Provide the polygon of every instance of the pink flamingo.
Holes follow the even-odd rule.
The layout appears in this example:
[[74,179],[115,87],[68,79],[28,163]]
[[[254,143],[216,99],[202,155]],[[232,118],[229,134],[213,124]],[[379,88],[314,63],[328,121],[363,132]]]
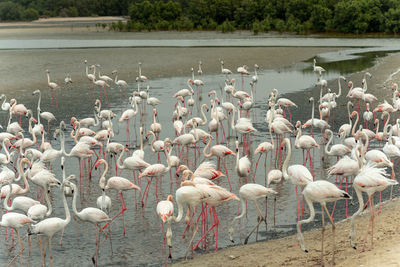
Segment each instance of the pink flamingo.
[[[126,206],[125,201],[123,195],[123,191],[132,190],[137,190],[141,191],[141,189],[136,185],[131,182],[127,179],[122,177],[117,176],[113,176],[113,177],[108,178],[104,188],[105,190],[114,189],[119,193],[121,202],[121,207],[122,207],[121,211],[114,216],[111,220],[103,226],[103,230],[108,226],[111,221],[112,221],[120,215],[122,215],[122,217],[123,231],[125,236],[124,214],[126,210]],[[97,169],[100,164],[106,165],[102,175],[100,179],[101,179],[106,176],[106,175],[108,171],[108,164],[104,159],[100,159],[96,164],[95,166]]]
[[[50,265],[52,266],[53,264],[52,248],[51,244],[52,238],[57,232],[63,231],[70,222],[71,218],[66,198],[64,192],[65,184],[63,183],[61,187],[61,191],[65,213],[66,218],[62,219],[57,217],[48,218],[43,220],[36,224],[32,224],[32,229],[29,234],[43,235],[47,237],[47,241],[49,248]],[[43,266],[43,260],[45,260],[45,256],[43,256],[41,243],[40,241],[41,261]]]
[[334,222],[328,211],[326,207],[326,203],[334,201],[341,199],[351,199],[351,196],[346,192],[338,188],[333,184],[327,181],[321,180],[317,180],[319,181],[314,181],[307,184],[303,191],[303,195],[308,206],[310,211],[310,218],[297,222],[297,231],[301,249],[305,252],[308,252],[304,244],[304,238],[301,229],[302,224],[312,222],[315,216],[315,212],[313,202],[317,202],[321,205],[322,219],[322,227],[321,250],[321,262],[324,266],[324,238],[325,226],[324,213],[326,212],[330,220],[332,225],[333,239],[333,244],[332,263],[334,266],[334,259],[336,247],[335,242],[335,227]]
[[[147,200],[148,194],[150,189],[150,185],[153,177],[160,179],[161,179],[164,173],[169,172],[171,165],[171,164],[168,152],[166,155],[167,159],[167,166],[164,165],[159,163],[154,164],[147,167],[143,171],[139,176],[139,180],[143,177],[150,177],[150,179],[148,179],[148,182],[144,191],[142,199],[142,206],[144,207]],[[157,183],[156,184],[156,198],[158,201],[158,196]],[[144,203],[143,200],[146,195],[146,199]],[[143,209],[143,213],[144,215],[144,211]]]
[[[86,222],[92,223],[95,227],[96,231],[98,230],[100,235],[100,231],[104,231],[102,232],[107,236],[103,229],[101,228],[100,224],[102,223],[111,221],[111,220],[107,214],[103,211],[101,209],[90,207],[85,208],[78,212],[76,205],[77,197],[77,188],[75,184],[71,182],[67,181],[65,181],[65,185],[71,187],[73,192],[73,197],[72,208],[74,213],[81,221]],[[98,237],[96,233],[96,250],[92,257],[92,259],[93,263],[97,265],[96,263],[97,263],[98,252],[100,248],[101,244],[98,243]],[[96,260],[95,258],[96,255]]]
[[[24,246],[20,237],[19,230],[21,228],[26,225],[34,223],[34,221],[28,217],[26,215],[13,212],[9,212],[5,214],[3,214],[3,215],[0,222],[0,226],[6,227],[10,227],[14,229],[16,231],[18,239],[20,246],[20,250],[16,256],[12,259],[8,265],[8,266],[12,266],[11,265],[18,256],[21,256],[24,249]],[[22,257],[21,259],[21,266],[22,264]]]
[[126,146],[130,147],[130,138],[129,127],[130,119],[137,115],[138,111],[138,107],[135,100],[134,99],[135,110],[131,109],[128,109],[124,111],[119,119],[119,122],[123,122],[125,119],[126,123],[126,134],[127,142]]
[[305,166],[297,164],[288,167],[289,161],[290,161],[292,152],[291,149],[290,139],[285,138],[282,145],[285,145],[288,152],[285,160],[282,167],[282,173],[285,180],[289,179],[295,185],[296,195],[298,207],[298,218],[299,221],[302,215],[304,202],[300,211],[300,204],[298,194],[298,185],[303,187],[309,183],[313,181],[313,177],[310,172]]
[[17,100],[13,98],[13,99],[10,100],[10,118],[12,114],[13,115],[18,115],[19,117],[19,124],[21,127],[21,117],[22,115],[26,115],[28,113],[28,109],[22,104],[17,104]]
[[[314,173],[312,159],[310,152],[311,148],[316,148],[320,149],[318,144],[313,137],[312,137],[308,135],[302,135],[301,126],[301,122],[299,121],[298,120],[295,126],[295,134],[296,138],[295,143],[295,148],[299,149],[299,148],[303,150],[303,165],[306,166],[307,160],[308,157],[311,171],[314,177]],[[304,158],[304,150],[308,151],[307,152],[306,158]]]
[[[364,209],[364,201],[362,196],[362,192],[368,193],[368,200],[370,207],[370,219],[369,223],[368,228],[371,227],[371,249],[373,248],[374,218],[375,210],[374,205],[374,201],[373,197],[374,193],[378,191],[380,192],[389,186],[397,185],[399,183],[395,180],[388,179],[385,170],[377,168],[369,164],[363,166],[359,174],[355,178],[353,182],[353,188],[355,189],[359,203],[359,209],[355,212],[351,218],[351,226],[350,241],[352,248],[357,249],[354,242],[355,234],[354,224],[355,226],[355,219]],[[369,230],[368,230],[365,237],[364,245],[362,251],[365,251],[366,240]]]
[[258,228],[260,224],[263,220],[267,226],[266,216],[265,218],[262,214],[260,208],[257,202],[259,199],[268,198],[268,196],[274,194],[274,195],[278,193],[273,190],[265,187],[261,185],[252,183],[248,183],[240,187],[239,194],[242,205],[242,213],[234,218],[231,224],[229,231],[229,237],[233,244],[234,227],[235,221],[240,219],[246,215],[247,206],[246,205],[246,201],[253,201],[255,205],[258,215],[257,224],[247,236],[243,244],[247,244],[249,238],[253,232],[257,229],[256,240],[258,236]]
[[[203,154],[205,158],[209,158],[213,156],[217,157],[219,162],[220,159],[222,159],[226,175],[229,183],[230,183],[229,176],[224,157],[229,155],[236,156],[236,154],[231,150],[227,147],[223,145],[215,145],[210,148],[211,142],[211,136],[208,138],[208,142],[203,151]],[[207,151],[209,148],[209,153],[207,153]]]
[[55,90],[61,87],[54,82],[51,82],[50,79],[50,72],[47,68],[46,72],[47,76],[47,80],[48,86],[51,90],[52,92],[52,99],[51,103],[53,106],[53,99],[54,97],[56,107],[58,107],[57,96],[56,97],[56,92]]
[[[267,174],[267,168],[266,166],[268,154],[271,150],[272,152],[274,148],[273,138],[272,136],[272,132],[271,130],[269,131],[270,135],[271,142],[268,142],[268,141],[260,143],[257,147],[254,152],[254,155],[258,153],[259,153],[259,157],[258,157],[254,171],[253,178],[253,182],[255,181],[255,177],[259,161],[262,155],[265,154],[264,168],[265,170],[265,180],[266,182]],[[272,153],[271,155],[271,161],[272,159]]]
[[172,237],[172,233],[171,224],[174,212],[173,197],[172,195],[168,195],[167,199],[159,202],[157,204],[156,210],[157,214],[161,219],[163,223],[162,226],[163,236],[164,234],[164,223],[167,222],[167,231],[164,238],[164,247],[165,245],[165,238],[167,239],[167,243],[169,250],[169,254],[168,258],[172,258],[171,253],[172,243],[171,241]]

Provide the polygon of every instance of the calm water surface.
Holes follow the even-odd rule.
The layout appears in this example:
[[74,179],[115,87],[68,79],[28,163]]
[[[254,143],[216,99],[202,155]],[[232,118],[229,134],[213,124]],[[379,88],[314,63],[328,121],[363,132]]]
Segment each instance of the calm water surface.
[[[306,46],[369,46],[365,48],[344,49],[338,52],[321,54],[318,59],[321,65],[329,71],[323,77],[331,82],[334,91],[337,77],[362,70],[373,65],[377,57],[385,56],[393,50],[393,43],[400,42],[394,39],[345,39],[303,38],[260,40],[255,38],[251,40],[236,40],[233,44],[228,40],[171,40],[167,42],[156,40],[130,40],[125,42],[109,40],[50,40],[45,43],[34,40],[25,41],[17,40],[0,40],[0,49],[73,48],[79,47],[154,46],[224,46],[228,45],[247,46],[283,46],[295,46],[300,44]],[[113,254],[108,239],[101,248],[100,257],[101,266],[160,266],[164,261],[161,222],[155,211],[156,204],[155,185],[157,180],[153,179],[147,205],[143,217],[140,205],[135,203],[134,192],[124,192],[127,208],[125,215],[127,235],[123,237],[120,217],[112,223],[112,240]],[[252,150],[259,143],[269,138],[268,131],[264,120],[267,107],[267,97],[272,88],[277,88],[283,96],[294,100],[299,106],[293,113],[293,121],[300,120],[304,121],[311,117],[311,108],[308,103],[308,98],[312,96],[318,100],[319,91],[315,86],[316,75],[312,71],[311,59],[286,68],[262,71],[259,75],[252,117],[258,132],[252,136]],[[53,240],[53,248],[54,262],[56,266],[90,266],[95,247],[95,228],[89,223],[76,223],[72,220],[66,229],[62,247],[58,244],[59,234]],[[57,92],[60,105],[57,110],[50,105],[50,95],[48,90],[42,90],[42,110],[54,112],[58,122],[64,120],[69,123],[71,116],[82,118],[93,116],[93,108],[94,100],[91,94],[90,85],[87,81],[65,87]],[[275,189],[279,192],[276,204],[276,225],[273,226],[272,211],[273,199],[268,199],[268,230],[261,226],[261,241],[295,233],[296,213],[296,199],[293,186],[287,182]],[[161,139],[174,136],[171,119],[174,100],[171,96],[175,91],[187,87],[186,82],[189,77],[169,77],[148,82],[151,96],[159,98],[162,102],[157,108],[160,122],[163,126],[161,135]],[[219,238],[219,248],[231,246],[228,235],[228,230],[231,221],[238,211],[238,203],[230,202],[216,208],[220,219]],[[114,121],[114,130],[118,133],[112,141],[125,142],[125,123],[119,124],[117,120],[124,109],[128,108],[125,101],[121,106],[120,89],[113,86],[108,91],[112,110],[118,114]],[[95,171],[89,184],[86,181],[84,193],[78,200],[78,209],[95,206],[96,199],[101,193],[98,185],[99,171]],[[249,204],[247,218],[243,218],[235,228],[236,232],[234,237],[236,244],[241,244],[246,234],[256,223],[256,213],[253,205]],[[178,224],[173,224],[173,260],[183,257],[189,239],[180,237],[186,224],[182,221]],[[223,86],[224,76],[217,74],[210,74],[204,69],[205,76],[199,77],[205,84],[202,93],[203,102],[209,103],[207,91]],[[29,94],[33,89],[28,86],[14,94],[7,91],[7,97],[15,97],[29,108],[36,110],[37,99]],[[158,182],[159,191],[158,200],[165,199],[169,193],[174,193],[179,183],[178,179],[171,186],[169,175],[165,174]],[[227,163],[234,194],[238,192],[240,185],[252,180],[239,179],[235,172],[235,161],[232,157]],[[31,266],[40,266],[40,256],[37,237],[33,237],[33,244],[30,257],[24,252],[24,262]],[[317,179],[326,179],[325,170],[329,165],[329,161],[322,164],[320,151],[313,151]],[[65,217],[59,189],[54,188],[52,194],[55,211],[52,216]],[[338,108],[335,112],[335,129],[347,120],[347,113],[343,112],[346,101],[343,97],[338,103]],[[7,244],[0,247],[0,262],[7,263],[15,254],[15,250],[10,251],[10,235]],[[79,175],[78,163],[75,158],[69,158],[66,165],[67,175],[72,173]],[[106,192],[113,199],[113,212],[109,215],[114,215],[120,207],[119,196],[115,191]],[[264,184],[264,172],[263,165],[260,161],[255,179],[257,183]],[[156,158],[145,142],[145,160],[155,164]],[[302,153],[295,150],[290,164],[302,163]],[[343,201],[337,205],[336,221],[344,218]],[[54,163],[53,170],[61,180],[60,160]],[[317,215],[317,221],[304,227],[306,231],[321,224]],[[70,152],[73,142],[69,137],[66,142],[66,150]],[[147,130],[153,120],[150,114],[145,118]],[[134,180],[131,172],[123,171],[121,176]],[[250,77],[245,78],[245,90],[249,91]],[[240,76],[233,75],[237,80],[236,88],[241,89]],[[137,84],[129,84],[129,93],[137,88]],[[229,189],[226,179],[222,179],[220,185]],[[234,150],[234,137],[229,140],[229,147]],[[350,215],[357,209],[357,205],[350,205]],[[59,148],[59,141],[51,140],[53,147]],[[135,140],[133,127],[131,122],[131,139]],[[112,167],[108,177],[116,174]],[[6,115],[2,113],[1,124],[5,121]],[[19,78],[11,75],[7,79],[15,80]],[[249,155],[253,163],[253,169],[256,158]],[[143,191],[146,183],[145,179],[141,184]],[[4,237],[4,228],[0,233],[0,238]],[[71,127],[67,126],[66,134],[71,131]],[[270,157],[266,163],[270,170]],[[256,237],[252,236],[249,242],[254,242]],[[32,197],[36,193],[32,185]],[[98,89],[93,93],[98,97]],[[72,200],[68,200],[70,209]],[[163,155],[160,160],[165,163]],[[148,106],[146,111],[152,111]],[[315,138],[322,139],[317,134]],[[292,145],[295,140],[291,137]],[[203,160],[203,155],[198,162]],[[209,249],[213,249],[213,243]]]

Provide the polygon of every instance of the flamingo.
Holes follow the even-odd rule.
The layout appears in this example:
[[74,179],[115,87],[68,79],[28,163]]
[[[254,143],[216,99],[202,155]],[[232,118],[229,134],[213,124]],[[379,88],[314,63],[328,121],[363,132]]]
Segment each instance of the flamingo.
[[300,216],[301,212],[300,209],[300,205],[297,186],[304,186],[313,181],[313,177],[309,170],[304,166],[298,164],[292,165],[288,167],[289,162],[291,158],[292,151],[291,148],[290,139],[286,138],[283,141],[283,145],[286,146],[287,152],[288,150],[287,155],[282,167],[282,173],[285,180],[290,179],[290,180],[294,186],[295,184],[296,195],[298,207],[298,217],[300,221]]
[[349,122],[350,123],[341,125],[341,126],[338,131],[338,134],[341,138],[341,136],[346,137],[351,133],[352,123],[350,111],[350,106],[354,107],[353,106],[353,103],[350,101],[348,101],[347,105],[347,109],[349,120]]
[[123,122],[125,119],[126,123],[126,130],[127,146],[130,146],[130,138],[129,127],[130,119],[137,115],[138,111],[138,106],[136,102],[136,100],[134,100],[134,102],[135,110],[131,109],[128,109],[124,111],[119,119],[119,122]]
[[[112,74],[115,75],[114,82],[117,86],[121,87],[124,89],[124,93],[125,92],[128,85],[126,81],[122,80],[118,80],[118,74],[117,70],[112,71]],[[121,95],[122,97],[122,92]],[[122,90],[121,88],[120,90]]]
[[267,225],[266,218],[262,214],[257,202],[259,199],[268,198],[268,196],[274,194],[278,193],[271,189],[258,184],[253,183],[249,183],[241,186],[239,192],[240,200],[242,204],[242,213],[238,216],[235,217],[232,221],[231,226],[229,229],[229,237],[233,244],[234,225],[236,220],[239,220],[245,216],[247,208],[246,205],[246,201],[253,201],[255,205],[257,211],[258,217],[257,221],[258,221],[257,225],[253,229],[247,236],[245,239],[244,244],[247,244],[249,238],[253,232],[257,229],[256,239],[258,235],[258,227],[263,220]]
[[[165,236],[167,240],[167,244],[169,249],[169,258],[172,258],[171,253],[172,243],[171,241],[172,237],[172,233],[171,224],[173,216],[174,210],[173,201],[173,197],[172,195],[168,195],[167,199],[159,202],[157,204],[156,210],[157,214],[161,219],[163,223],[165,223],[166,221],[167,223],[167,231]],[[165,225],[163,224],[163,230]],[[162,233],[164,234],[164,229]]]
[[162,129],[162,125],[161,124],[157,122],[156,117],[157,119],[157,111],[154,107],[153,112],[153,122],[150,126],[151,131],[155,133],[157,136],[158,137]]
[[[67,181],[65,181],[66,185],[70,186],[72,189],[73,193],[73,197],[72,208],[74,213],[81,221],[93,223],[91,224],[95,225],[96,232],[98,227],[99,233],[100,235],[100,230],[101,231],[105,232],[101,228],[100,224],[106,222],[108,223],[111,220],[107,214],[103,211],[97,208],[90,207],[82,209],[79,213],[76,208],[77,194],[77,188],[75,184],[71,182]],[[98,261],[94,259],[97,258],[99,249],[101,244],[98,243],[98,239],[96,234],[96,250],[93,256],[92,255],[92,260],[94,263]]]
[[[257,160],[253,176],[253,181],[255,181],[255,177],[259,161],[262,155],[265,154],[264,168],[265,170],[265,178],[266,180],[267,173],[266,160],[267,162],[268,153],[274,149],[273,137],[272,136],[272,132],[271,130],[269,131],[270,135],[271,142],[268,142],[268,141],[260,143],[257,147],[254,152],[254,155],[258,153],[259,153],[259,156]],[[272,159],[272,154],[271,156],[271,161]]]
[[237,68],[237,72],[241,74],[242,82],[242,91],[244,87],[244,75],[249,75],[248,68],[248,66],[246,65],[242,65],[244,66],[240,66]]
[[332,143],[333,137],[333,133],[330,129],[326,129],[325,131],[326,135],[330,136],[329,140],[325,147],[325,154],[329,155],[330,156],[342,157],[347,154],[351,152],[351,149],[350,149],[346,146],[342,144],[340,144],[332,145],[330,149],[328,149],[329,145]]
[[105,81],[106,82],[113,82],[114,80],[108,76],[106,75],[101,75],[100,68],[101,66],[99,64],[95,65],[99,68],[98,74],[98,78],[101,80]]
[[[12,259],[8,266],[10,266],[18,256],[21,256],[24,249],[24,246],[20,237],[19,230],[21,228],[26,225],[34,223],[34,221],[28,217],[26,215],[13,212],[8,212],[1,217],[0,226],[13,228],[17,234],[18,239],[20,246],[20,250],[16,256]],[[22,264],[22,258],[21,260],[21,266]]]
[[[212,229],[216,228],[215,237],[216,235],[216,252],[218,249],[218,237],[219,219],[215,210],[215,206],[220,205],[227,202],[231,200],[235,200],[240,201],[240,200],[235,194],[230,192],[224,188],[217,185],[199,184],[195,184],[195,187],[199,188],[203,191],[209,194],[208,198],[204,200],[207,206],[211,206],[212,211],[214,219],[213,220],[213,224],[204,234],[193,248],[195,250]],[[198,228],[196,227],[191,240],[188,247],[190,247],[197,232]],[[186,254],[187,257],[188,250]]]
[[[367,164],[362,168],[360,172],[355,178],[353,182],[353,188],[355,189],[359,203],[359,209],[355,212],[351,218],[351,222],[350,243],[353,248],[356,249],[354,240],[355,236],[355,231],[354,227],[355,223],[355,219],[364,209],[364,201],[362,196],[362,192],[366,192],[368,196],[368,200],[370,207],[370,219],[368,227],[369,229],[371,226],[371,250],[373,247],[374,219],[375,210],[374,205],[374,201],[373,197],[374,193],[378,191],[380,192],[389,186],[397,185],[399,183],[395,180],[388,179],[385,170],[377,168],[371,164]],[[364,252],[366,243],[366,238],[364,243],[363,250]],[[368,228],[367,235],[368,235],[369,230]]]
[[[195,187],[193,182],[189,181],[184,181],[181,185],[181,187],[176,190],[175,194],[175,198],[177,203],[178,209],[178,216],[176,217],[174,216],[170,219],[175,222],[180,222],[183,217],[183,206],[188,205],[190,209],[194,208],[194,215],[196,212],[197,206],[202,203],[210,197],[209,193],[206,192],[202,189]],[[193,240],[191,240],[190,244],[187,249],[187,253],[191,244]],[[197,229],[197,222],[196,227]]]
[[[310,153],[310,149],[315,148],[319,148],[319,146],[317,142],[316,142],[314,138],[308,135],[302,135],[301,126],[301,122],[297,120],[296,124],[295,129],[296,127],[295,134],[296,138],[295,143],[295,148],[299,149],[300,147],[303,151],[303,164],[305,167],[307,160],[308,157],[310,161],[310,168],[312,172],[313,173],[314,173],[313,168],[312,158]],[[304,150],[308,151],[307,152],[307,156],[304,160]]]
[[109,108],[109,104],[108,97],[105,87],[110,87],[110,86],[106,81],[102,80],[96,80],[92,83],[95,83],[93,84],[101,87],[100,90],[100,98],[102,97],[101,90],[105,91],[104,92],[104,94],[106,98],[107,104],[108,102],[108,106]]
[[[215,165],[211,162],[207,161],[204,161],[204,162],[200,164],[194,172],[193,175],[196,177],[202,177],[211,180],[217,179],[225,176],[222,172],[215,169]],[[180,175],[178,174],[183,171],[188,170],[188,167],[185,165],[180,165],[177,169],[176,175]]]
[[154,97],[150,97],[149,92],[149,85],[146,90],[148,95],[147,100],[147,104],[153,106],[153,108],[161,103],[161,102],[158,98]]
[[[24,138],[24,136],[22,132],[19,132],[16,136],[22,138],[16,142],[12,145],[12,149],[17,148],[21,148],[22,150],[32,146],[36,144],[37,140],[36,136],[34,134],[33,136],[33,140],[32,140],[28,138]],[[30,121],[37,121],[33,118],[31,118]]]
[[326,70],[320,66],[317,66],[316,64],[316,60],[314,57],[313,62],[313,70],[314,72],[318,72],[320,78],[322,74],[323,71],[324,73]]
[[1,94],[0,96],[0,100],[4,98],[3,103],[2,101],[1,109],[4,111],[8,111],[10,109],[10,105],[11,104],[7,103],[7,100],[5,94]]
[[9,189],[3,203],[4,208],[8,211],[14,211],[18,210],[24,212],[26,214],[30,207],[31,207],[40,203],[40,202],[33,199],[29,197],[23,196],[18,196],[14,198],[10,206],[7,204],[10,198],[12,191],[12,185],[10,181],[9,183]]
[[[103,231],[108,225],[112,221],[120,215],[122,215],[123,232],[125,236],[124,212],[126,211],[126,206],[125,201],[123,195],[123,191],[132,190],[137,190],[141,191],[139,187],[136,185],[132,183],[127,179],[122,177],[117,176],[113,176],[113,177],[108,178],[104,188],[106,190],[113,189],[117,191],[119,193],[121,202],[121,207],[122,207],[121,211],[112,218],[110,222],[106,223],[103,227]],[[105,169],[102,175],[104,178],[108,171],[108,164],[104,159],[100,159],[95,165],[96,169],[101,164],[105,165]]]
[[12,114],[13,115],[18,115],[19,117],[19,124],[21,127],[21,116],[27,114],[28,110],[23,104],[17,104],[17,100],[13,98],[13,99],[10,100],[10,110],[9,108],[10,114],[10,118]]
[[[159,163],[154,164],[147,166],[139,176],[138,178],[140,179],[143,177],[149,177],[152,179],[149,179],[142,197],[142,206],[144,207],[147,200],[148,194],[150,189],[150,185],[153,177],[160,179],[161,179],[164,173],[169,172],[170,168],[171,168],[171,164],[169,156],[169,152],[167,155],[166,153],[167,162],[167,166],[164,165]],[[156,197],[158,200],[158,194],[157,187],[156,188]],[[146,196],[146,200],[144,203],[143,201],[145,195]],[[157,186],[157,182],[156,185]]]
[[[236,156],[236,154],[231,150],[227,147],[223,145],[214,145],[214,146],[210,148],[211,142],[211,135],[208,139],[208,142],[206,146],[204,147],[203,154],[205,158],[209,158],[213,156],[217,157],[219,161],[221,158],[222,160],[224,165],[225,173],[227,177],[229,183],[230,183],[229,178],[228,172],[226,167],[226,163],[225,162],[224,157],[229,155]],[[207,153],[207,151],[210,147],[209,153]]]
[[226,68],[224,68],[224,61],[222,60],[220,60],[221,66],[221,73],[226,76],[226,79],[228,79],[228,75],[232,74],[232,71]]
[[[66,218],[62,219],[57,217],[48,218],[43,220],[36,224],[32,224],[32,229],[29,234],[43,235],[47,237],[47,241],[49,249],[50,265],[53,265],[52,247],[51,244],[52,238],[56,233],[61,231],[65,229],[65,228],[70,222],[71,218],[66,198],[64,192],[65,183],[63,183],[61,187],[61,191],[65,213]],[[41,246],[40,242],[41,257],[41,261],[43,266],[43,260],[45,260],[45,256],[43,257]]]
[[6,165],[10,163],[11,159],[11,157],[6,145],[7,143],[10,147],[11,145],[11,143],[8,138],[4,138],[2,142],[2,147],[5,154],[1,153],[0,154],[0,165]]
[[140,62],[138,63],[139,71],[139,75],[138,77],[140,82],[146,82],[148,79],[146,76],[142,75],[141,68],[142,63]]
[[45,72],[46,72],[47,78],[47,82],[48,86],[51,90],[52,92],[52,98],[51,103],[53,106],[53,99],[54,97],[56,107],[58,107],[57,96],[56,97],[56,92],[55,90],[61,87],[54,82],[51,82],[50,79],[50,70],[47,69]]
[[239,177],[247,177],[250,173],[251,163],[247,156],[247,155],[239,159],[239,141],[237,140],[235,141],[236,149],[236,170]]
[[334,260],[336,247],[335,242],[335,224],[326,207],[326,203],[342,199],[352,199],[350,195],[346,192],[338,188],[333,184],[327,181],[321,180],[317,180],[319,181],[314,181],[307,184],[303,191],[303,195],[308,206],[310,211],[310,218],[297,222],[297,234],[301,249],[305,252],[309,251],[305,248],[303,235],[301,231],[301,226],[305,223],[309,223],[313,221],[315,216],[315,212],[313,202],[317,202],[321,205],[322,221],[321,253],[321,262],[324,266],[324,238],[325,226],[324,213],[326,212],[331,222],[332,226],[333,237],[332,264],[335,265]]

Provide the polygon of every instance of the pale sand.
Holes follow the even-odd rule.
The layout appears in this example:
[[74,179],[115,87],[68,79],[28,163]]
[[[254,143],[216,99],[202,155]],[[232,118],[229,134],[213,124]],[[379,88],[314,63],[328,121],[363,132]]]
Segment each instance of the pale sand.
[[[369,209],[356,219],[356,240],[357,250],[352,249],[349,242],[350,220],[346,220],[336,224],[336,243],[335,266],[351,267],[356,266],[400,266],[400,210],[400,199],[382,204],[382,213],[375,216],[374,248],[370,251],[370,235],[368,236],[367,251],[361,252],[362,246],[370,216]],[[294,235],[280,239],[237,246],[202,255],[194,254],[194,259],[184,260],[172,266],[321,266],[321,229],[316,229],[311,231],[304,233],[305,243],[309,253],[304,253],[297,244],[297,236]],[[395,75],[392,81],[385,82],[391,74],[399,69],[400,52],[377,60],[377,64],[368,70],[373,76],[368,81],[368,90],[377,96],[380,101],[384,98],[390,103],[392,94],[391,86],[393,81],[399,82],[400,74]],[[332,254],[332,238],[331,225],[326,223],[325,240],[325,266],[331,266]],[[364,72],[354,74],[346,78],[360,83]],[[229,238],[228,233],[220,233],[219,238]],[[316,211],[320,211],[319,204],[315,205]],[[333,81],[328,84],[334,86],[337,81]],[[237,242],[238,237],[237,233],[234,238]],[[220,218],[222,223],[229,223]]]
[[[239,246],[221,250],[215,253],[209,253],[201,256],[195,255],[193,260],[181,261],[173,266],[317,266],[321,264],[321,230],[317,229],[304,233],[305,243],[308,253],[304,253],[297,244],[297,236],[290,236],[285,238]],[[336,243],[335,266],[344,266],[348,267],[355,266],[400,266],[400,225],[398,222],[400,219],[400,200],[395,200],[382,205],[382,214],[375,216],[374,249],[369,251],[360,252],[366,231],[366,227],[369,222],[369,212],[365,212],[362,216],[356,219],[356,240],[357,250],[352,249],[349,241],[350,219],[336,224]],[[332,254],[332,236],[331,225],[327,224],[325,230],[325,262],[326,266],[331,266]],[[370,236],[368,236],[367,251],[370,246]],[[318,213],[319,207],[317,204],[316,209]],[[228,239],[228,234],[224,237]],[[219,238],[223,238],[221,234]]]

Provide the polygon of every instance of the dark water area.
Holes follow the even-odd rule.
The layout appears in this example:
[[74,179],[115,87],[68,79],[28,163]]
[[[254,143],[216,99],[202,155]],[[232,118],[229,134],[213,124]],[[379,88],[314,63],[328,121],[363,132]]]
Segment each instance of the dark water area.
[[[160,266],[164,263],[162,230],[161,221],[155,212],[156,204],[155,182],[158,182],[158,200],[164,200],[169,193],[173,194],[179,186],[180,180],[173,177],[174,182],[170,184],[170,174],[166,173],[161,180],[153,179],[146,208],[142,217],[142,208],[139,202],[135,203],[135,195],[133,191],[124,192],[127,209],[125,213],[125,225],[128,233],[123,237],[121,218],[116,219],[111,225],[113,254],[108,239],[100,249],[99,266]],[[265,119],[268,95],[273,88],[278,88],[281,97],[292,99],[298,106],[297,110],[292,108],[293,122],[299,120],[303,122],[311,118],[311,107],[308,100],[311,96],[319,100],[319,87],[315,87],[316,74],[312,72],[312,59],[286,68],[262,71],[259,75],[252,115],[253,124],[258,131],[252,137],[252,152],[259,143],[270,139]],[[52,123],[52,129],[63,119],[67,124],[66,135],[72,130],[69,122],[72,116],[79,118],[92,117],[95,98],[99,97],[99,88],[91,91],[89,81],[65,86],[57,92],[59,108],[50,105],[50,91],[46,88],[34,88],[42,90],[42,111],[50,111],[57,117],[57,123]],[[92,266],[91,257],[95,250],[95,228],[89,223],[75,223],[73,218],[65,231],[62,247],[58,244],[59,234],[53,239],[54,266]],[[273,198],[268,199],[268,231],[261,225],[259,240],[268,240],[294,234],[297,220],[297,208],[295,190],[289,181],[274,187],[278,192],[276,207],[276,225],[273,227]],[[377,59],[395,51],[373,51],[351,54],[340,49],[340,52],[321,54],[317,57],[318,63],[328,71],[323,75],[333,92],[337,92],[337,79],[339,75],[346,75],[363,70],[374,65]],[[158,98],[163,102],[157,107],[159,120],[162,125],[161,139],[174,136],[171,118],[175,101],[172,94],[182,88],[186,88],[189,77],[178,76],[148,81],[150,95]],[[230,202],[216,208],[220,219],[218,245],[220,249],[232,246],[228,234],[230,223],[237,213],[239,203]],[[120,89],[113,85],[108,91],[110,107],[117,115],[112,121],[117,135],[111,140],[125,144],[125,123],[119,124],[117,119],[128,106],[125,99],[120,99]],[[85,191],[78,201],[78,210],[87,207],[96,207],[96,198],[102,194],[97,182],[102,172],[94,171],[91,181],[85,180]],[[234,244],[242,244],[246,235],[257,223],[255,206],[248,203],[248,215],[235,227]],[[181,236],[186,224],[182,221],[173,225],[172,257],[174,261],[183,258],[191,233],[184,240]],[[342,81],[342,97],[338,99],[338,106],[334,112],[335,121],[333,125],[334,132],[344,123],[348,121],[346,107],[347,85]],[[224,76],[219,74],[201,76],[205,84],[201,96],[203,102],[209,104],[208,90],[216,89],[219,95],[219,87],[224,85]],[[37,98],[30,95],[31,89],[29,85],[16,93],[7,92],[7,97],[14,97],[36,113]],[[316,179],[326,179],[326,169],[337,159],[321,160],[322,154],[316,149],[313,153]],[[248,179],[242,179],[237,176],[235,169],[235,158],[226,161],[234,193],[238,194],[240,185],[252,181],[253,171]],[[40,254],[37,237],[33,237],[33,244],[30,257],[24,250],[23,262],[28,266],[40,266]],[[0,240],[3,244],[0,248],[0,262],[6,263],[16,254],[15,250],[10,251],[10,235],[8,231],[8,242],[4,243],[4,229],[0,229]],[[53,216],[65,218],[62,202],[59,189],[53,187],[52,194],[54,209]],[[79,174],[78,161],[74,158],[68,158],[66,166],[67,174]],[[293,153],[290,164],[302,164],[302,152],[294,148],[294,137],[290,136]],[[112,198],[112,216],[116,214],[120,208],[119,195],[114,191],[110,191],[106,194]],[[336,206],[335,221],[345,218],[345,201],[339,201]],[[145,160],[154,164],[157,159],[145,139]],[[316,206],[317,214],[315,222],[302,226],[305,231],[321,226],[319,208]],[[263,157],[259,164],[255,181],[264,185]],[[52,165],[57,177],[61,180],[60,158]],[[353,204],[349,203],[348,214],[352,214],[359,208],[356,199]],[[152,114],[148,113],[144,120],[148,131],[152,120]],[[74,144],[68,136],[66,140],[66,150],[68,153]],[[132,172],[124,171],[120,175],[133,181]],[[241,88],[240,76],[235,73],[237,91]],[[245,77],[245,90],[249,92],[250,77]],[[249,154],[253,169],[258,156]],[[130,84],[126,91],[131,92],[137,89],[137,84]],[[58,149],[60,145],[59,140],[51,140],[53,147]],[[135,141],[135,131],[131,122],[131,140]],[[222,178],[220,185],[229,189],[227,180]],[[235,138],[230,138],[228,146],[233,150]],[[115,176],[115,169],[111,167],[107,177]],[[0,121],[3,126],[7,116],[2,112]],[[383,199],[388,200],[389,189],[383,192]],[[268,172],[271,168],[270,154],[267,161]],[[30,197],[36,195],[35,187],[32,186]],[[206,252],[215,249],[212,241]],[[320,141],[322,136],[315,131],[315,138]],[[139,184],[144,191],[146,179]],[[205,158],[201,155],[197,160],[197,164]],[[398,190],[393,190],[395,198],[399,195]],[[161,163],[166,164],[165,158],[161,155]],[[254,234],[248,242],[255,242]],[[352,195],[351,183],[347,188]],[[71,199],[67,200],[71,211]],[[8,79],[18,79],[18,77],[8,77]],[[147,113],[152,111],[147,105]],[[200,152],[205,147],[200,144]],[[194,253],[204,253],[200,249]],[[27,129],[26,120],[23,129]],[[178,208],[175,204],[175,216]],[[319,116],[316,108],[315,117]],[[327,207],[332,210],[332,203]],[[180,153],[175,149],[174,155]],[[103,99],[103,107],[107,105]],[[306,130],[302,134],[306,134],[310,131]],[[260,202],[264,210],[265,204]],[[377,145],[373,142],[371,148]],[[335,182],[334,176],[330,181]],[[361,80],[354,83],[361,84]]]

